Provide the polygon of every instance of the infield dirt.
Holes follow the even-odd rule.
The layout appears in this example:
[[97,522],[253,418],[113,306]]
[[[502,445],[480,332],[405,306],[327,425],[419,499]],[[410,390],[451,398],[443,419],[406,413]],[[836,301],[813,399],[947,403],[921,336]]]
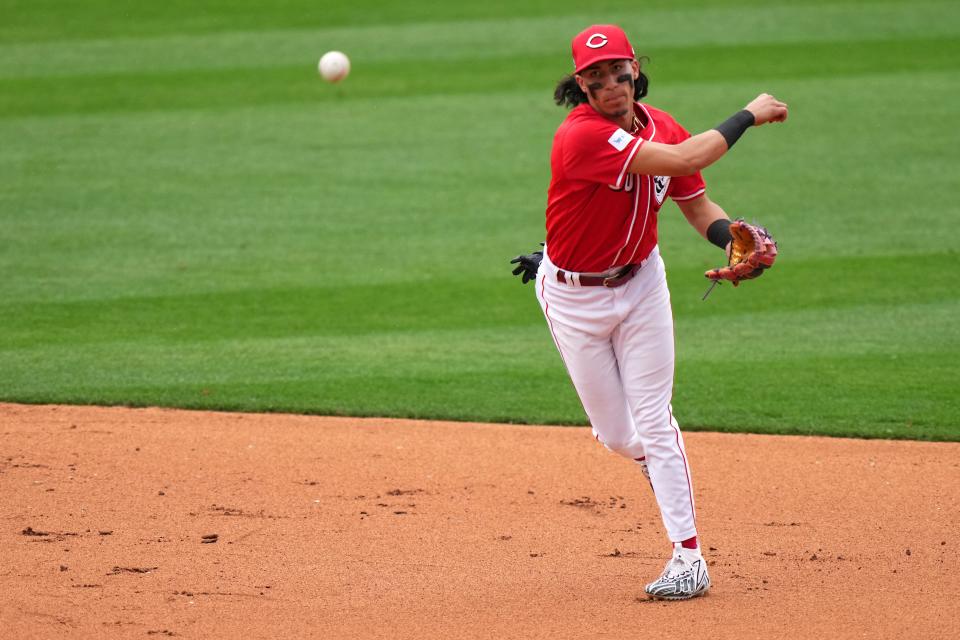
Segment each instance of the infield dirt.
[[587,429],[139,409],[0,404],[0,629],[3,638],[181,637],[186,638],[637,638],[952,638],[960,626],[960,556],[955,535],[960,511],[960,444],[686,433],[703,545],[715,586],[705,598],[670,603],[647,600],[642,585],[659,574],[669,551],[650,488],[635,465],[603,449]]

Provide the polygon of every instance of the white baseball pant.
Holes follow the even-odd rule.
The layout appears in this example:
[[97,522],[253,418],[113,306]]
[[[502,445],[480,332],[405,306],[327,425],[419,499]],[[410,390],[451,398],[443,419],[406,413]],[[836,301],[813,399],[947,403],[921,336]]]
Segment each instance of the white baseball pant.
[[634,460],[646,457],[651,482],[667,534],[671,541],[679,542],[697,535],[692,482],[682,436],[671,406],[674,371],[674,340],[672,311],[663,262],[656,247],[632,280],[616,288],[600,286],[575,286],[575,278],[566,277],[567,283],[557,281],[557,266],[550,262],[546,247],[537,278],[537,296],[554,340],[592,426],[595,437],[612,451]]

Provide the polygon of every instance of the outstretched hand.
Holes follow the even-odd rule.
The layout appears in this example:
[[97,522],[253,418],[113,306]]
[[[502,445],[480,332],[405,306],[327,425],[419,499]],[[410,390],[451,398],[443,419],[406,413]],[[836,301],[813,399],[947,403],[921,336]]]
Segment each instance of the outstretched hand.
[[[523,284],[535,279],[541,262],[543,257],[543,250],[537,251],[530,254],[523,254],[519,255],[510,261],[510,264],[518,264],[512,271],[514,276],[521,275]],[[545,243],[540,243],[541,248]]]

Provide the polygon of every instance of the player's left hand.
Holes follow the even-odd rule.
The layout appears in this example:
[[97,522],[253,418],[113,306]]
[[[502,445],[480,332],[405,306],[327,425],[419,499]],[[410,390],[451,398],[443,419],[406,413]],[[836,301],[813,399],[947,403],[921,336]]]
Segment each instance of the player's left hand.
[[[512,273],[516,276],[522,274],[522,285],[530,281],[535,279],[541,262],[543,257],[543,250],[527,254],[519,255],[510,261],[510,264],[517,264]],[[540,243],[541,248],[545,243]]]
[[705,272],[705,276],[715,282],[726,280],[737,286],[740,281],[759,277],[768,268],[773,265],[777,255],[778,247],[776,242],[764,227],[750,224],[741,219],[737,219],[729,227],[732,238],[729,249],[728,265]]

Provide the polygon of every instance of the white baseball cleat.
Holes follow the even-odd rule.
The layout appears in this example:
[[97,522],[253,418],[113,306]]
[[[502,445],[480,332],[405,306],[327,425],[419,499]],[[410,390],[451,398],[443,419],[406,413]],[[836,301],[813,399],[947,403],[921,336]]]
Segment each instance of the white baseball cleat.
[[672,558],[668,561],[660,578],[646,586],[645,592],[654,598],[672,600],[679,600],[692,598],[706,593],[711,585],[706,562],[701,553],[700,549],[685,549],[679,544],[675,542]]

